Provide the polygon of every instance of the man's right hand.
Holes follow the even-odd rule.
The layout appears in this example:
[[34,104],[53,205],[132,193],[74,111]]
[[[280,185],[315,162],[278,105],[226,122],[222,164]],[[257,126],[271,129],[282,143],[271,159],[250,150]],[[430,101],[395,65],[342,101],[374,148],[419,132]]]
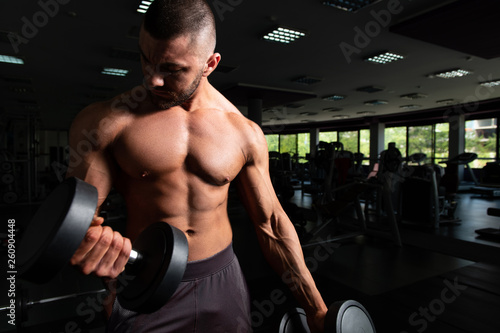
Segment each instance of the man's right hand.
[[85,237],[81,244],[72,257],[70,262],[80,270],[85,275],[93,274],[99,277],[116,278],[124,269],[129,258],[132,247],[131,242],[128,238],[123,237],[120,233],[113,231],[109,226],[101,226],[104,221],[103,217],[94,216],[93,220],[90,227],[87,232]]

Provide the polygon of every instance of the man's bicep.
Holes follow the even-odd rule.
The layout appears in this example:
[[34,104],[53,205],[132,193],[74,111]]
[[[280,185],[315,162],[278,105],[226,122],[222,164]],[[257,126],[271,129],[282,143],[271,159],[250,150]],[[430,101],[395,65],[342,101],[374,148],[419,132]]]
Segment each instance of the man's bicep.
[[99,201],[99,206],[105,200],[112,186],[112,163],[106,151],[106,146],[102,143],[102,138],[98,136],[98,129],[93,126],[92,122],[88,121],[85,117],[80,117],[75,120],[70,129],[69,136],[69,154],[68,167],[65,178],[76,177],[94,186],[98,189]]
[[237,178],[237,185],[241,200],[244,204],[252,220],[256,224],[260,224],[268,222],[275,208],[277,198],[276,197],[269,178],[269,174],[255,165],[251,164],[243,168]]

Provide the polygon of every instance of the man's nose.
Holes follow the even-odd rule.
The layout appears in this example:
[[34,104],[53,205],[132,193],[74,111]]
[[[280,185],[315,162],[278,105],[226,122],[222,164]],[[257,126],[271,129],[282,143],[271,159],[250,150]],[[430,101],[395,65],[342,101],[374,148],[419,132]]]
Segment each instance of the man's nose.
[[148,86],[152,88],[157,87],[162,87],[164,84],[164,77],[162,73],[151,66],[147,66],[145,69],[144,78],[145,82]]
[[162,87],[164,85],[164,81],[162,76],[157,74],[153,74],[155,75],[150,75],[145,78],[145,80],[148,86],[152,88],[158,87]]

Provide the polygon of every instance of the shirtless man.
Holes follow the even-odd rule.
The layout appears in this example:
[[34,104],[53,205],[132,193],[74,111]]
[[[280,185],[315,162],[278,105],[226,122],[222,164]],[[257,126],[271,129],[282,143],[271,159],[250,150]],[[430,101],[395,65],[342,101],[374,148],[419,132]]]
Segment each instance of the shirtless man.
[[[191,331],[196,323],[196,332],[250,332],[249,302],[245,283],[231,247],[232,232],[227,213],[228,191],[231,182],[235,182],[254,225],[259,243],[266,258],[280,276],[287,276],[286,282],[307,314],[308,322],[313,332],[322,332],[327,308],[306,265],[295,229],[283,210],[273,190],[268,171],[268,152],[265,138],[260,128],[245,117],[209,83],[208,76],[216,69],[221,57],[215,50],[215,25],[212,12],[204,0],[156,0],[151,6],[141,27],[139,43],[144,80],[144,84],[109,101],[93,104],[82,111],[73,122],[70,132],[70,146],[75,148],[92,134],[92,149],[83,156],[83,161],[70,163],[67,176],[75,176],[95,186],[98,190],[100,207],[113,186],[121,193],[126,201],[128,218],[125,237],[102,225],[103,219],[96,214],[84,240],[70,261],[84,273],[115,279],[123,270],[131,250],[131,242],[151,223],[163,221],[185,232],[190,249],[185,278],[171,300],[153,316],[128,312],[114,302],[110,331],[137,333],[155,326],[158,332]],[[203,278],[208,274],[214,279],[221,279],[223,290],[211,290],[218,282],[212,279],[204,286]],[[220,317],[212,312],[219,307]],[[192,275],[206,269],[200,276]],[[201,298],[194,301],[194,293]]]

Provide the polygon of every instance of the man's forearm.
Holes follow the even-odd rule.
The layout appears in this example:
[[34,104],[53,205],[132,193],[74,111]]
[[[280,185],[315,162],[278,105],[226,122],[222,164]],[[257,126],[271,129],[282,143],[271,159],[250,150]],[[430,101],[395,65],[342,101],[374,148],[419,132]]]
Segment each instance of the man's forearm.
[[265,257],[272,267],[281,277],[283,281],[289,288],[299,303],[304,309],[308,315],[314,316],[319,312],[326,312],[327,308],[317,288],[313,278],[305,263],[301,245],[294,227],[286,215],[279,217],[273,216],[269,222],[264,224],[259,227],[258,234],[259,241]]

